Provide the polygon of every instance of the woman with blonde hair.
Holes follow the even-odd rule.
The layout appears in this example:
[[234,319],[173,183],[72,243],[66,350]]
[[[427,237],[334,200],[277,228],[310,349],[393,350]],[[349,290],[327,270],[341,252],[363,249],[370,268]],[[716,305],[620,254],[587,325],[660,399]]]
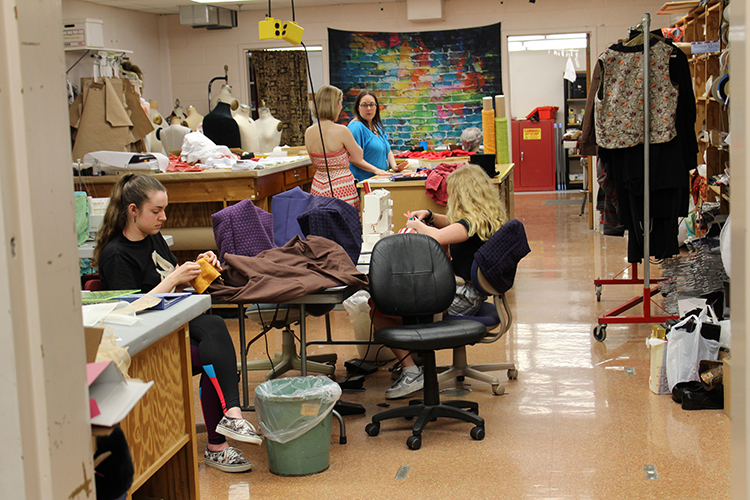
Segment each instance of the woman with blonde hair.
[[[447,312],[451,316],[470,316],[476,313],[481,305],[487,298],[471,284],[471,271],[476,251],[499,229],[507,222],[505,207],[501,202],[498,189],[480,166],[467,164],[451,172],[446,179],[448,198],[446,215],[436,214],[429,210],[421,210],[411,211],[404,214],[407,218],[406,227],[434,238],[449,251],[454,274],[463,279],[463,284],[457,284],[455,297]],[[417,367],[407,351],[393,349],[394,353],[401,362],[402,370],[401,376],[386,393],[386,398],[403,397],[421,389],[424,384],[421,369]]]
[[305,133],[305,145],[316,172],[312,181],[311,194],[338,198],[352,205],[359,210],[360,204],[354,178],[349,168],[350,162],[367,165],[374,169],[376,168],[364,161],[362,148],[357,144],[351,132],[346,126],[336,123],[343,106],[343,94],[341,90],[329,85],[323,85],[315,95],[315,101],[311,109],[318,122],[309,127]]

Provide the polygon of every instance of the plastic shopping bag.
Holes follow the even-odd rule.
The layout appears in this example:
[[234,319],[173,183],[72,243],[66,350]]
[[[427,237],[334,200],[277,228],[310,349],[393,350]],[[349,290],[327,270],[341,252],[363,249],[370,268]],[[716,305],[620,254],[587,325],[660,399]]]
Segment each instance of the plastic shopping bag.
[[700,381],[699,372],[699,360],[717,360],[720,342],[704,338],[701,334],[702,324],[719,324],[711,306],[706,306],[699,315],[691,314],[685,317],[672,327],[668,335],[666,360],[667,366],[667,379],[670,392],[677,383],[692,381]]

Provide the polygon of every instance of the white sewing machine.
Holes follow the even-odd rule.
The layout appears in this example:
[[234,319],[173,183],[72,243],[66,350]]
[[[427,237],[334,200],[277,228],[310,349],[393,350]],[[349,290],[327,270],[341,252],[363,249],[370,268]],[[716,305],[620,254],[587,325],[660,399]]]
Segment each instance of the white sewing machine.
[[378,240],[385,236],[393,234],[392,215],[392,201],[390,198],[390,192],[384,189],[378,189],[369,193],[364,196],[363,218],[363,241],[362,252],[371,252],[374,245]]

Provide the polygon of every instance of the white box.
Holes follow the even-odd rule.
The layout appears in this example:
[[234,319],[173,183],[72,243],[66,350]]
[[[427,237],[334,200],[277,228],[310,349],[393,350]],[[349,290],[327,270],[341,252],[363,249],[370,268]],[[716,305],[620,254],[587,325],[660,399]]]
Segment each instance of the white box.
[[103,20],[86,18],[87,19],[72,19],[63,21],[63,32],[64,48],[67,50],[73,50],[91,47],[104,48],[103,24]]

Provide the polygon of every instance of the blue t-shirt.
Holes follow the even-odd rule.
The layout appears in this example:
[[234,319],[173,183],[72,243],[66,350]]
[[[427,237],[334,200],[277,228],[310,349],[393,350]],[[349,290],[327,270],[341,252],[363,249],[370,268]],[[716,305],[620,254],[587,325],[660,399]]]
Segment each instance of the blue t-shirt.
[[[352,120],[348,126],[352,133],[355,140],[363,150],[363,159],[375,167],[385,170],[389,169],[388,154],[391,150],[388,139],[388,136],[382,128],[379,129],[380,134],[376,135],[364,124],[357,120]],[[375,175],[373,173],[363,170],[350,163],[349,168],[358,183]]]

